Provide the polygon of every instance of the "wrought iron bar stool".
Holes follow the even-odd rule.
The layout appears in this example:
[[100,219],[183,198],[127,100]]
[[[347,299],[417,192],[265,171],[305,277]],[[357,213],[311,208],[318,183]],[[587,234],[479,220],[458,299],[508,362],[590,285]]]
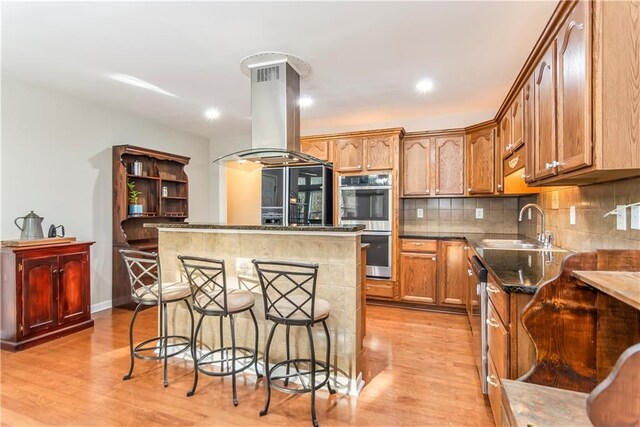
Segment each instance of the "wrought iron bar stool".
[[[326,321],[329,317],[331,308],[328,301],[316,297],[316,288],[318,265],[286,262],[253,260],[263,294],[266,319],[273,321],[266,345],[264,361],[265,365],[264,370],[267,380],[267,398],[261,416],[267,415],[271,398],[271,387],[283,392],[296,394],[311,393],[311,414],[313,425],[318,426],[315,407],[315,391],[326,384],[331,394],[335,393],[330,384],[330,356],[331,352],[330,337]],[[305,326],[309,341],[309,359],[290,357],[290,330],[291,326]],[[286,359],[269,368],[269,353],[275,331],[278,325],[286,325]],[[327,340],[326,361],[322,362],[316,359],[312,328],[315,323],[322,323]],[[290,379],[297,379],[301,385],[290,386]],[[320,381],[315,380],[318,373],[324,374]]]
[[[194,362],[194,378],[193,387],[186,395],[191,397],[195,393],[198,382],[198,372],[211,376],[232,376],[233,402],[234,406],[238,405],[236,385],[236,374],[245,370],[254,363],[257,377],[261,378],[258,368],[258,342],[259,338],[257,321],[253,309],[255,302],[255,296],[248,290],[227,290],[225,266],[224,260],[185,256],[178,256],[182,263],[191,288],[193,309],[201,315],[194,332],[193,337],[192,355]],[[198,356],[196,347],[197,337],[201,329],[203,321],[208,316],[214,316],[219,317],[220,325],[220,348],[214,349]],[[236,346],[235,321],[234,315],[247,311],[251,314],[255,330],[255,344],[254,349]],[[223,320],[228,316],[230,323],[231,347],[224,347]],[[219,363],[219,370],[212,369]]]
[[[164,387],[168,387],[167,370],[167,359],[187,351],[191,345],[191,337],[175,335],[168,335],[167,303],[183,302],[187,305],[191,318],[191,335],[193,335],[194,321],[193,313],[190,305],[191,291],[188,284],[177,282],[162,282],[160,263],[157,253],[132,250],[120,250],[126,265],[131,285],[131,298],[137,304],[132,317],[129,330],[130,356],[130,370],[122,379],[126,381],[131,378],[133,371],[135,358],[147,360],[163,360]],[[133,339],[133,332],[135,321],[139,312],[143,306],[159,306],[159,314],[160,335],[147,339],[134,346]],[[157,345],[150,345],[158,341]]]

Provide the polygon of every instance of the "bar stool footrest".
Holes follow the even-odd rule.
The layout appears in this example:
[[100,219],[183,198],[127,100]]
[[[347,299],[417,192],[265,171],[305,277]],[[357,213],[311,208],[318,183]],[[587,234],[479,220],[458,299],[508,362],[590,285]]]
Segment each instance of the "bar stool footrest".
[[[272,387],[282,392],[294,394],[301,394],[311,392],[310,382],[311,372],[310,366],[312,362],[311,359],[290,359],[278,363],[272,366],[269,370],[269,381]],[[315,361],[316,368],[315,372],[316,376],[316,380],[315,389],[317,390],[326,385],[330,378],[330,371],[325,362]],[[288,377],[288,385],[284,386],[284,382]],[[300,369],[302,364],[306,364],[305,369]],[[285,374],[288,366],[290,374]],[[322,378],[318,380],[318,374],[322,374]],[[276,383],[274,381],[282,382],[282,384]]]
[[[134,348],[133,355],[136,358],[144,360],[162,360],[164,356],[162,351],[163,347],[160,342],[165,337],[157,336],[138,343]],[[183,353],[191,347],[191,340],[189,337],[176,335],[171,335],[165,338],[169,340],[167,347],[167,359]],[[146,345],[158,341],[158,345],[148,346]],[[150,352],[154,355],[146,355],[142,352]],[[172,352],[173,349],[177,349],[176,350]],[[172,339],[175,342],[171,342]]]
[[[234,369],[228,369],[232,362],[232,347],[223,347],[209,351],[197,358],[197,368],[199,372],[209,376],[226,376],[236,374],[245,370],[254,364],[256,360],[256,355],[254,350],[246,347],[235,347],[236,355]],[[220,369],[217,371],[213,371],[204,368],[207,366]]]

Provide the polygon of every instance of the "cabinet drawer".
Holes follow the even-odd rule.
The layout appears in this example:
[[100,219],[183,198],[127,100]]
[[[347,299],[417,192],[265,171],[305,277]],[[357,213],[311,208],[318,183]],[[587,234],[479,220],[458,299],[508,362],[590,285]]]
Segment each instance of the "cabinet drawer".
[[437,252],[438,242],[435,240],[411,239],[401,239],[401,252],[424,252],[433,253]]
[[489,275],[488,278],[487,288],[487,292],[489,299],[492,303],[503,324],[508,325],[509,323],[509,309],[508,296],[501,286],[497,284],[495,280]]
[[488,389],[488,395],[492,412],[494,419],[495,425],[499,427],[502,426],[502,396],[501,383],[491,358],[488,359],[488,371],[487,375]]
[[493,362],[495,366],[497,375],[500,378],[508,378],[508,364],[509,334],[505,326],[497,315],[495,308],[492,303],[489,303],[487,318],[487,337],[489,352],[489,357]]
[[393,286],[389,284],[379,283],[375,283],[367,280],[366,287],[366,297],[391,299],[394,297]]

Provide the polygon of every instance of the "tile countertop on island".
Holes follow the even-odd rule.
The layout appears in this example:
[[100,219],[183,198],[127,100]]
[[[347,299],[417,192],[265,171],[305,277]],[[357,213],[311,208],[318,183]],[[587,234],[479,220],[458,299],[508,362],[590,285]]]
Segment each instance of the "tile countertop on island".
[[365,229],[365,225],[343,226],[322,226],[318,225],[298,226],[266,225],[235,225],[211,223],[145,223],[144,228],[173,229],[192,229],[200,231],[205,230],[233,230],[234,232],[241,231],[273,231],[280,232],[284,231],[297,232],[318,232],[341,233],[351,233],[361,231]]
[[434,232],[421,234],[413,233],[401,234],[400,238],[423,239],[464,239],[477,254],[488,271],[504,289],[507,293],[517,293],[534,294],[541,285],[559,277],[564,259],[574,253],[570,251],[555,252],[528,250],[521,250],[487,249],[482,247],[482,240],[487,239],[532,240],[524,236],[515,234],[487,234],[456,232],[450,233],[443,233]]

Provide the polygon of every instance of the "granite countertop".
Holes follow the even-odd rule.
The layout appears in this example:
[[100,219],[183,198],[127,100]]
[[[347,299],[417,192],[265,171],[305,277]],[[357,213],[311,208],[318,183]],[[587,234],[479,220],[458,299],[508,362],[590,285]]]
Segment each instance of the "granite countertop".
[[210,223],[179,223],[145,223],[143,227],[150,228],[173,229],[188,229],[217,230],[276,231],[333,232],[339,232],[350,233],[365,230],[365,225],[343,226],[292,226],[270,225],[234,225]]
[[477,254],[488,271],[503,288],[508,293],[519,293],[534,294],[541,285],[559,276],[564,259],[574,253],[570,251],[562,252],[550,252],[527,250],[517,250],[483,249],[481,243],[483,239],[513,239],[532,240],[525,236],[514,234],[490,234],[457,232],[449,233],[425,232],[427,233],[411,233],[401,234],[401,238],[428,239],[465,239]]

